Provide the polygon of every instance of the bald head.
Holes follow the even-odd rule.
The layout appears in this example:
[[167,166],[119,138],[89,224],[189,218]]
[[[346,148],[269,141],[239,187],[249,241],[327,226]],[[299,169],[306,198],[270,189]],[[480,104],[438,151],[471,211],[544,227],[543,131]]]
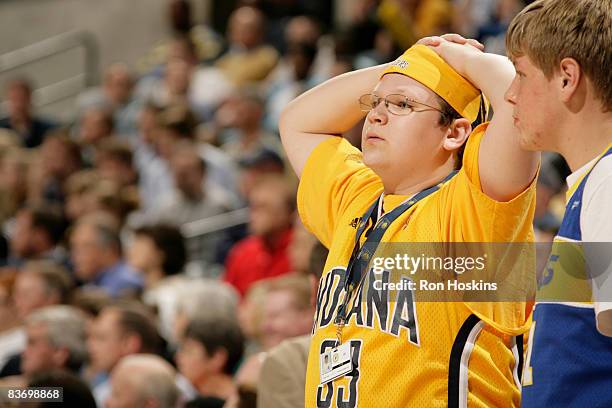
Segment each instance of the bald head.
[[111,376],[112,393],[106,404],[107,408],[139,407],[156,408],[172,408],[176,406],[179,394],[175,382],[175,370],[171,365],[160,357],[152,354],[135,354],[123,357],[113,370]]

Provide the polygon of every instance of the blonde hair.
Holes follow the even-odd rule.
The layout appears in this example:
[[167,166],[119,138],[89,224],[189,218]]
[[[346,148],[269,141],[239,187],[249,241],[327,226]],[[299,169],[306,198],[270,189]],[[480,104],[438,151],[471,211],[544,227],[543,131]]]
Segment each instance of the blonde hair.
[[612,110],[612,82],[609,75],[612,70],[612,8],[609,0],[536,0],[521,11],[511,22],[506,37],[506,45],[508,56],[512,59],[525,55],[550,79],[563,58],[572,58],[576,60],[584,73],[592,82],[597,96],[601,101],[605,111]]

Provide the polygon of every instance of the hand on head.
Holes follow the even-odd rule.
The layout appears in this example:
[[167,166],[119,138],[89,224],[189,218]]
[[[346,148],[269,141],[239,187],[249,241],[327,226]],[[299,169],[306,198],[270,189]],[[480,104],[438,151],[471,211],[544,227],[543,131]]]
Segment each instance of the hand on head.
[[449,33],[441,36],[433,36],[425,37],[419,40],[416,44],[422,44],[434,48],[438,46],[444,42],[449,42],[463,45],[467,44],[481,51],[484,51],[484,45],[478,41],[474,39],[467,39],[462,36],[458,34],[453,33]]

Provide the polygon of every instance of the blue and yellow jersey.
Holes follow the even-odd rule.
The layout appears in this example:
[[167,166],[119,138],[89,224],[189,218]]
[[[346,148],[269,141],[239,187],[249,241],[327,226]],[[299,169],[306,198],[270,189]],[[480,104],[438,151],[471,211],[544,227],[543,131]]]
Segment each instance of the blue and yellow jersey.
[[523,377],[522,406],[530,407],[612,407],[612,339],[597,332],[591,284],[584,249],[589,243],[583,242],[581,223],[585,201],[584,193],[587,182],[595,165],[603,158],[612,154],[612,148],[608,148],[592,166],[568,188],[566,209],[561,227],[554,241],[547,265],[538,278],[538,288]]
[[[323,142],[314,149],[305,166],[298,191],[298,209],[305,226],[330,250],[317,295],[317,307],[308,363],[306,386],[306,407],[482,407],[516,407],[520,406],[519,373],[520,348],[516,345],[516,336],[528,331],[529,307],[523,302],[415,302],[410,293],[401,291],[396,302],[391,302],[362,287],[362,300],[352,312],[342,334],[343,341],[351,344],[355,369],[347,375],[326,384],[320,384],[320,354],[336,344],[336,326],[333,321],[345,295],[344,278],[353,247],[360,218],[382,193],[383,185],[378,176],[362,162],[362,153],[342,138],[334,138]],[[478,151],[487,126],[483,125],[473,131],[465,149],[462,169],[437,191],[417,203],[390,225],[381,242],[527,242],[533,240],[532,222],[535,204],[535,182],[509,202],[498,202],[483,194],[478,168]],[[384,195],[384,211],[389,212],[407,197]]]

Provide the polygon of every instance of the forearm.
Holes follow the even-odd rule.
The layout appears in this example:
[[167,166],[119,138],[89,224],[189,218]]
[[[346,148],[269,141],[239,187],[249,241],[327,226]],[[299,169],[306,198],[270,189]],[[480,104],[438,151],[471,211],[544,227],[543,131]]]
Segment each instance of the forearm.
[[387,65],[383,64],[378,66],[350,72],[331,79],[303,94],[294,100],[286,107],[281,116],[279,125],[282,134],[291,132],[282,132],[283,129],[295,132],[305,133],[339,135],[347,131],[363,117],[364,113],[360,110],[358,100],[360,96],[373,90]]

